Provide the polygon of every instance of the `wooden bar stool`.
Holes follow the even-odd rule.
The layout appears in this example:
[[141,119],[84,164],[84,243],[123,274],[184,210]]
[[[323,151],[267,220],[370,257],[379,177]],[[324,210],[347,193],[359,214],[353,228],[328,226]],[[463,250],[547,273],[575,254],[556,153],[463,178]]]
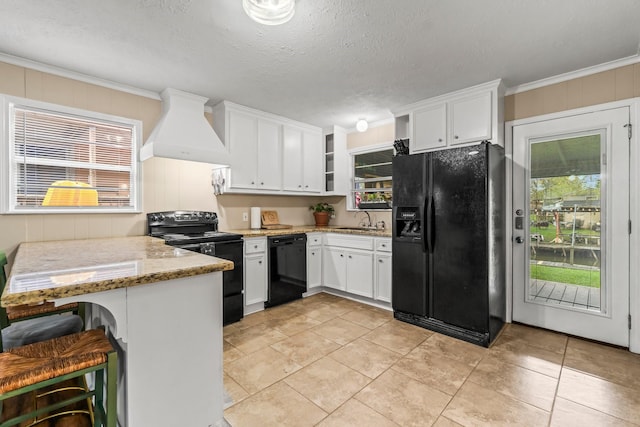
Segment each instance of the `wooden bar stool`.
[[[33,312],[27,320],[11,320],[9,316],[9,308],[0,307],[0,352],[8,349],[74,333],[80,332],[83,328],[84,323],[81,317],[77,315],[59,314],[56,310],[53,314],[42,312],[36,317]],[[6,283],[6,278],[4,267],[7,262],[6,256],[4,252],[0,252],[0,296],[4,290]],[[16,318],[18,311],[14,311],[14,318]]]
[[[117,418],[116,403],[117,354],[102,330],[89,330],[12,349],[0,354],[0,427],[15,426],[35,419],[34,424],[52,418],[72,414],[79,411],[64,410],[68,405],[94,398],[92,425],[104,427],[115,427]],[[53,399],[53,403],[18,414],[12,414],[10,419],[5,419],[3,404],[5,400],[31,392],[38,394],[38,390],[72,379],[84,377],[88,373],[95,373],[94,389],[84,389],[71,397],[60,400]],[[106,406],[104,400],[105,372],[106,370]],[[66,389],[62,388],[51,392],[56,393]],[[37,419],[44,414],[48,414],[43,418]]]

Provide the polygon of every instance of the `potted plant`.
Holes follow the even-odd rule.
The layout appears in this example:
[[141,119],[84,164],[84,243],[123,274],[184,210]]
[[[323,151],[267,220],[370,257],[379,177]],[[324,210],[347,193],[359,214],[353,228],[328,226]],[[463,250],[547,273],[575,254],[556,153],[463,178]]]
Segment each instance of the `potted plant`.
[[313,213],[315,220],[316,226],[327,226],[329,222],[330,217],[334,212],[333,206],[325,202],[321,202],[310,206],[309,208]]

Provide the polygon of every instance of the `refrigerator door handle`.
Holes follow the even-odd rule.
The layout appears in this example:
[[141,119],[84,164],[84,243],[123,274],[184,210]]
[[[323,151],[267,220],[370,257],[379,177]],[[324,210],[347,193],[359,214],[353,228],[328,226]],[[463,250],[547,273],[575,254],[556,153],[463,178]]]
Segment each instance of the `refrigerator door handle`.
[[427,205],[425,211],[425,224],[423,224],[423,236],[426,232],[426,243],[429,254],[433,252],[433,247],[432,236],[434,231],[432,226],[433,218],[433,197],[429,196]]
[[430,199],[426,195],[423,200],[424,200],[424,204],[421,217],[422,219],[420,226],[420,234],[422,249],[422,251],[426,253],[430,249],[427,247],[428,243],[428,235],[427,237],[426,232],[428,221],[428,216]]

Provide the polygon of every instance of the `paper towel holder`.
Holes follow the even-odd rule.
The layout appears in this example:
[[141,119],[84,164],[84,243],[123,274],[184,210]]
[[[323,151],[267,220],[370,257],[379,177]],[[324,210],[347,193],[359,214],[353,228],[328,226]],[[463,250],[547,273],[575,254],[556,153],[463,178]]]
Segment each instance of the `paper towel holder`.
[[261,208],[259,207],[251,207],[250,210],[250,228],[256,230],[261,228]]

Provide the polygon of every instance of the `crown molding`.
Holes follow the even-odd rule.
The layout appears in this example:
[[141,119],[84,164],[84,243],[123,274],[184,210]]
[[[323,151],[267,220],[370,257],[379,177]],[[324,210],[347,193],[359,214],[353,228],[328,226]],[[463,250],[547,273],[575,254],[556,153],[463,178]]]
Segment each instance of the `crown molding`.
[[92,76],[47,64],[15,56],[0,52],[0,62],[3,62],[55,75],[62,77],[80,81],[123,92],[145,97],[156,100],[161,100],[159,93],[126,85],[124,84]]
[[640,62],[640,54],[635,55],[596,65],[554,76],[528,83],[516,86],[506,89],[505,96],[540,88],[543,87],[594,74],[633,64]]

